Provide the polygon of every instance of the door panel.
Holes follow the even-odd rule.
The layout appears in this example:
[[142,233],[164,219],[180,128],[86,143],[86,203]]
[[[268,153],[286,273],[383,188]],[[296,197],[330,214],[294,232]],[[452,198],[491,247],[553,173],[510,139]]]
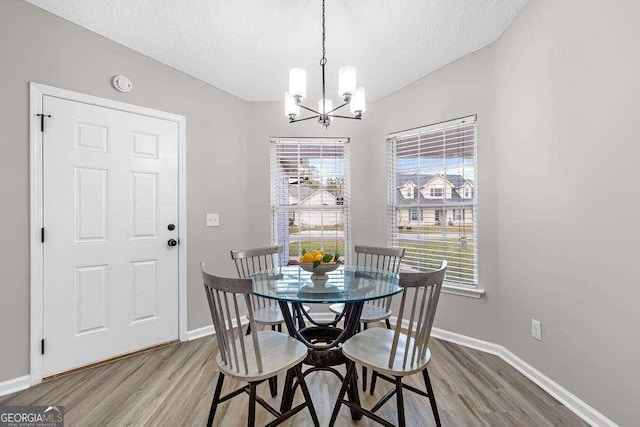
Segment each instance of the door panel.
[[167,245],[168,239],[178,239],[179,229],[167,230],[167,224],[178,224],[178,125],[174,122],[52,97],[43,96],[43,110],[50,115],[43,138],[44,223],[47,238],[44,247],[44,337],[47,343],[43,363],[44,377],[178,338],[178,249]]

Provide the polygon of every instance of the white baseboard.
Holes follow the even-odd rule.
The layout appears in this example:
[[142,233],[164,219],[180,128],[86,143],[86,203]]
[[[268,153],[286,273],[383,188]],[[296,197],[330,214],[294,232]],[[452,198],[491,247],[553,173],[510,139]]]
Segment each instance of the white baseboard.
[[[202,327],[193,330],[187,331],[187,336],[186,341],[189,341],[215,334],[215,330],[214,329],[213,324]],[[246,315],[240,317],[241,325],[243,326],[247,325],[249,322]],[[233,327],[237,327],[237,321],[233,318],[232,323]]]
[[0,396],[8,395],[9,394],[23,390],[31,386],[31,375],[26,375],[21,377],[1,382],[0,383]]
[[[618,426],[614,422],[573,394],[513,353],[503,346],[438,328],[432,328],[432,337],[491,354],[496,355],[524,375],[533,382],[583,420],[593,426]],[[393,317],[390,320],[393,325],[397,322],[397,318]],[[408,322],[405,318],[403,321],[403,327],[408,327]]]
[[187,331],[186,337],[186,341],[190,341],[214,334],[215,332],[213,325],[213,324],[210,325],[202,327],[192,330]]

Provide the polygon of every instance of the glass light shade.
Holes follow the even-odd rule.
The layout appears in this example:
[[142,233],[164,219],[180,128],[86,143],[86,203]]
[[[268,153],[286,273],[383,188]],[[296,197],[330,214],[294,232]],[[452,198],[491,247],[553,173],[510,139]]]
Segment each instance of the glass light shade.
[[359,87],[354,93],[350,102],[350,109],[352,114],[364,113],[366,111],[365,96],[365,90],[363,87]]
[[296,116],[296,117],[300,115],[300,109],[299,105],[297,105],[294,98],[288,93],[290,92],[286,92],[285,95],[285,115],[288,117],[293,116],[291,115]]
[[306,96],[306,87],[307,75],[305,70],[300,68],[292,68],[289,73],[289,92],[292,97],[299,97],[303,100]]
[[356,89],[356,68],[352,66],[343,66],[339,69],[339,73],[338,88],[339,96],[343,98],[348,94],[353,95]]
[[330,99],[326,99],[324,104],[326,107],[326,111],[323,107],[323,101],[321,98],[318,103],[318,110],[321,114],[325,114],[332,111],[333,109],[333,104],[331,100]]

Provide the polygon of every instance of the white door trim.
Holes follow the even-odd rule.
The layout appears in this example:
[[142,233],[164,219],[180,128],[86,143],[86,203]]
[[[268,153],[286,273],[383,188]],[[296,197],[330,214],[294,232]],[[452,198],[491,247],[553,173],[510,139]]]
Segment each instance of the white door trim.
[[31,82],[30,87],[30,287],[30,370],[31,384],[41,383],[43,376],[43,358],[41,354],[41,345],[43,326],[43,247],[40,230],[43,226],[42,149],[42,133],[40,129],[40,118],[36,115],[42,113],[42,100],[44,95],[146,116],[176,122],[179,130],[178,143],[179,216],[178,221],[179,237],[179,291],[178,312],[179,340],[187,341],[186,248],[187,240],[186,221],[186,117],[179,115],[160,111],[107,99]]

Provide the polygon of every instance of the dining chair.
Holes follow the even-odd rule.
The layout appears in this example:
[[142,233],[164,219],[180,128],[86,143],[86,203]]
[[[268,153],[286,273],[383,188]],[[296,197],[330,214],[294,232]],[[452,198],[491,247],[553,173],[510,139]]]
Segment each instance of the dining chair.
[[[431,355],[428,344],[443,281],[445,277],[447,263],[445,259],[437,271],[422,273],[400,273],[400,284],[403,288],[397,322],[394,330],[382,328],[372,328],[361,332],[346,341],[342,347],[342,351],[347,360],[347,371],[333,411],[329,425],[333,426],[343,403],[351,409],[386,426],[395,425],[375,414],[395,393],[397,404],[398,426],[406,426],[404,411],[403,388],[429,398],[430,403],[437,426],[441,424],[434,394],[427,368]],[[356,362],[373,370],[371,392],[373,394],[377,377],[393,383],[394,387],[386,394],[369,410],[344,399],[349,383],[354,380]],[[402,382],[403,377],[420,372],[423,376],[426,392]],[[404,316],[410,305],[410,313],[407,320],[406,333],[402,332]],[[412,296],[408,299],[408,290],[413,290]]]
[[[375,269],[397,273],[399,272],[400,264],[405,252],[405,248],[373,247],[369,246],[355,245],[356,263],[356,267],[375,268]],[[391,329],[389,319],[392,314],[391,305],[392,297],[388,297],[368,302],[364,304],[360,320],[363,329],[367,331],[369,323],[385,320],[386,328]],[[344,304],[333,304],[328,308],[338,316],[344,311]],[[366,391],[367,385],[367,369],[364,365],[362,368],[362,381],[363,391]]]
[[[245,279],[256,273],[266,271],[280,271],[283,246],[272,246],[269,247],[230,251],[231,257],[234,262],[239,278]],[[270,326],[272,330],[277,330],[281,333],[284,319],[277,301],[253,295],[251,295],[254,309],[253,314],[256,324],[263,326]],[[270,390],[272,397],[277,396],[277,376],[269,380]],[[303,306],[302,308],[308,312],[311,307]],[[251,324],[246,331],[247,336],[251,330]]]
[[[218,405],[244,392],[249,395],[248,426],[255,426],[256,402],[277,418],[268,425],[277,425],[306,407],[309,411],[315,427],[320,425],[301,369],[302,363],[308,352],[307,347],[296,339],[277,331],[256,329],[251,297],[252,289],[252,279],[241,279],[217,277],[205,271],[205,265],[201,262],[201,270],[218,346],[218,354],[216,358],[219,373],[208,419],[207,426],[212,425]],[[290,371],[294,372],[304,396],[305,402],[283,413],[278,411],[256,395],[256,388],[258,384],[281,373]],[[222,387],[226,376],[249,384],[221,397]],[[243,298],[247,308],[249,323],[252,327],[249,335],[243,335],[240,314],[240,303]]]

